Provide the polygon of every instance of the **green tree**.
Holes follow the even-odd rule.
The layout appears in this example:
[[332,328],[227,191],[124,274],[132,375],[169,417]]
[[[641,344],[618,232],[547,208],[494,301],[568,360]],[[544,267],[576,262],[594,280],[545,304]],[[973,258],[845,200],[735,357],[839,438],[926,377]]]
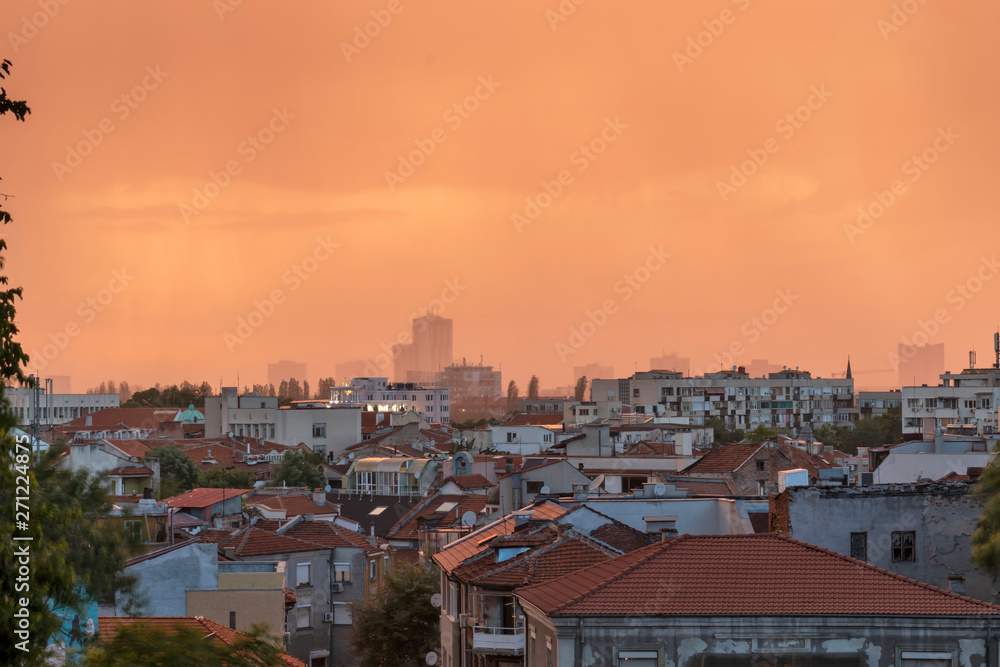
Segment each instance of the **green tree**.
[[539,381],[537,376],[533,375],[529,383],[528,392],[528,400],[534,400],[539,398]]
[[227,470],[218,465],[202,471],[197,475],[197,488],[222,488],[245,489],[253,488],[255,480],[254,474],[248,471]]
[[507,411],[512,412],[516,409],[517,401],[519,397],[519,392],[515,381],[511,380],[508,385],[507,392]]
[[760,424],[752,431],[745,436],[744,440],[748,442],[764,442],[770,439],[775,439],[778,435],[778,431]]
[[581,402],[585,400],[584,396],[585,397],[588,384],[586,376],[581,376],[577,381],[575,388],[575,392],[574,397],[575,401]]
[[82,661],[83,667],[139,667],[169,665],[173,667],[200,667],[204,665],[216,665],[226,667],[261,667],[281,664],[281,651],[276,645],[265,641],[262,628],[257,627],[249,634],[238,634],[231,644],[193,624],[178,624],[172,627],[165,627],[161,624],[136,623],[121,626],[113,637],[101,638],[87,649]]
[[714,442],[719,443],[723,443],[738,442],[744,439],[746,433],[740,429],[730,430],[725,420],[720,417],[713,416],[705,419],[704,425],[713,427],[714,433]]
[[149,453],[148,457],[160,459],[160,473],[161,497],[169,497],[193,489],[198,480],[199,470],[194,461],[175,445],[164,445],[152,449]]
[[292,450],[285,454],[281,463],[275,471],[274,478],[271,483],[272,486],[282,486],[282,485],[313,488],[320,488],[326,485],[326,478],[317,467],[323,462],[323,457],[317,453],[298,450]]
[[[978,497],[984,508],[972,537],[971,556],[973,561],[977,566],[990,573],[995,580],[1000,578],[1000,465],[995,457],[984,469],[978,481],[973,488],[973,494]],[[1000,453],[1000,442],[993,450]]]
[[399,667],[423,665],[426,654],[440,643],[439,624],[440,612],[431,603],[431,596],[439,592],[439,575],[436,567],[426,556],[416,563],[398,566],[387,578],[375,596],[371,597],[354,613],[352,643],[359,655],[363,667]]

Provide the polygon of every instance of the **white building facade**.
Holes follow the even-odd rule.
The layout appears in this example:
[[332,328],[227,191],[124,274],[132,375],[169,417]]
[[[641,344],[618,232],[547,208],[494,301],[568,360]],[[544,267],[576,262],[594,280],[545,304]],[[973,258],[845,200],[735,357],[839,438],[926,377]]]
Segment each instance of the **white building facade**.
[[[38,391],[37,416],[40,424],[59,425],[103,409],[120,407],[120,396],[116,394],[48,394]],[[24,426],[28,424],[36,417],[35,390],[27,387],[7,387],[2,390],[10,402],[12,412]]]
[[940,376],[943,383],[937,386],[911,386],[902,388],[902,429],[904,434],[930,433],[953,424],[971,424],[987,433],[997,433],[997,407],[1000,402],[1000,369],[990,368],[986,369],[966,369],[957,374],[945,373]]

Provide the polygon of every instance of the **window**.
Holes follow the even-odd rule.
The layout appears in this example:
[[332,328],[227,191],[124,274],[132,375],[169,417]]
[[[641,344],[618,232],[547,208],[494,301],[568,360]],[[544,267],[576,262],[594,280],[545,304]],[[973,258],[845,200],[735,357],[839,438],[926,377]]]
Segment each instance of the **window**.
[[850,534],[850,557],[867,562],[867,532],[854,532]]
[[350,583],[351,579],[351,567],[350,563],[334,563],[334,581],[339,582]]
[[654,650],[639,651],[631,650],[623,650],[618,652],[618,658],[617,667],[657,667],[659,663],[659,659],[658,652]]
[[229,611],[229,628],[235,630],[236,628],[236,611]]
[[124,522],[126,532],[130,538],[137,540],[141,540],[141,522],[137,520],[129,520]]
[[348,603],[334,602],[333,604],[334,622],[333,620],[334,625],[351,625],[353,622],[351,605]]
[[309,586],[310,584],[310,563],[299,563],[296,567],[296,587]]
[[377,559],[373,559],[369,561],[369,578],[373,581],[377,579],[378,575],[378,563]]
[[901,651],[900,656],[900,667],[951,667],[953,661],[953,657],[951,653],[946,651],[942,652],[911,651]]
[[633,397],[637,398],[640,396],[640,392],[639,388],[635,388],[634,390],[633,388]]
[[516,442],[516,434],[511,432],[507,432],[507,442],[510,443]]
[[540,493],[542,488],[544,485],[544,481],[526,481],[526,492],[530,494],[536,494]]
[[899,531],[891,533],[892,549],[892,562],[915,562],[915,552],[914,548],[915,540],[915,532],[911,531]]
[[768,484],[767,480],[757,480],[757,495],[768,495]]
[[757,471],[765,471],[766,469],[766,465],[767,461],[765,460],[757,460],[756,463],[756,467]]
[[326,423],[313,423],[312,434],[314,438],[326,438]]
[[311,628],[311,605],[300,605],[296,607],[296,629]]

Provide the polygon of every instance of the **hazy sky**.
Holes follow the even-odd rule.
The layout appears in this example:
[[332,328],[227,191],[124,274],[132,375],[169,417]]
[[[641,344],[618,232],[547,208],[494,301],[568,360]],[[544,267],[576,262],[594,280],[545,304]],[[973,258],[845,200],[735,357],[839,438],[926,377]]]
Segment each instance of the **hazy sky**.
[[[983,0],[959,3],[878,1],[548,2],[144,2],[5,0],[0,8],[4,56],[14,63],[4,88],[33,109],[25,124],[0,119],[0,188],[15,222],[7,227],[6,274],[25,291],[17,316],[33,371],[70,375],[77,392],[108,378],[142,384],[207,379],[214,384],[265,382],[267,362],[288,358],[308,363],[310,382],[333,373],[335,362],[377,357],[428,307],[454,320],[455,356],[483,357],[523,387],[535,372],[544,388],[571,383],[573,366],[599,360],[624,375],[664,351],[690,355],[693,370],[763,358],[828,376],[851,358],[854,371],[884,371],[902,339],[945,344],[947,367],[958,371],[974,347],[983,366],[992,362],[992,334],[998,325],[997,205],[999,4]],[[859,384],[891,385],[892,372],[858,374]]]

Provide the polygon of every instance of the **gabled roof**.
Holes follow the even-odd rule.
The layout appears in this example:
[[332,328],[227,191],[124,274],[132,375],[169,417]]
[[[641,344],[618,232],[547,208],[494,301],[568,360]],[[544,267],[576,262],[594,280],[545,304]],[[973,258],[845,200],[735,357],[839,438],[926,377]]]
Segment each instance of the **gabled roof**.
[[153,471],[144,466],[123,466],[108,471],[107,475],[118,476],[145,477],[153,475]]
[[366,495],[368,494],[351,495],[342,491],[333,501],[340,506],[340,516],[359,523],[366,532],[370,531],[373,525],[377,536],[386,536],[389,532],[400,519],[411,511],[413,507],[421,503],[423,499],[407,496]]
[[314,514],[324,515],[337,513],[337,508],[329,504],[316,504],[311,497],[295,493],[279,495],[257,493],[247,498],[247,505],[261,505],[271,510],[284,510],[288,517],[299,515]]
[[[468,558],[481,552],[486,548],[485,544],[498,535],[508,535],[514,532],[517,520],[515,515],[511,514],[479,529],[462,538],[447,545],[438,553],[433,556],[434,561],[438,563],[446,572],[450,572]],[[554,502],[547,501],[531,507],[533,517],[539,519],[557,519],[567,514],[570,510]]]
[[114,407],[99,410],[72,420],[62,425],[65,430],[74,432],[123,428],[132,428],[157,429],[160,422],[165,421],[173,421],[178,413],[178,408],[132,408]]
[[291,523],[286,524],[277,530],[278,534],[322,545],[326,547],[348,547],[363,548],[367,552],[379,551],[372,546],[366,537],[329,521],[314,521],[298,520]]
[[471,511],[478,516],[485,508],[487,497],[483,495],[461,494],[445,494],[437,493],[417,505],[394,525],[387,536],[391,538],[417,540],[419,525],[424,525],[428,528],[456,528],[462,526],[461,520],[466,511]]
[[469,475],[454,475],[445,479],[440,483],[443,485],[449,482],[456,484],[459,488],[467,490],[478,489],[491,488],[495,485],[481,474],[471,474]]
[[237,532],[234,536],[220,544],[221,549],[233,548],[235,555],[240,557],[291,553],[329,549],[329,547],[313,542],[282,535],[253,527],[249,527]]
[[765,443],[731,443],[721,445],[712,449],[696,462],[684,469],[682,473],[705,474],[725,474],[733,472],[741,467],[763,447]]
[[[192,617],[147,617],[99,616],[98,621],[98,633],[105,639],[112,639],[123,626],[137,626],[172,628],[189,627],[205,633],[204,640],[214,638],[232,647],[243,634],[238,632],[213,621],[200,616]],[[281,664],[290,667],[305,667],[305,663],[285,653],[281,653],[278,657]]]
[[105,439],[105,441],[117,448],[129,456],[141,458],[145,457],[150,449],[149,445],[146,441],[134,439]]
[[157,558],[168,553],[190,546],[199,542],[199,539],[191,539],[167,547],[152,551],[142,555],[131,558],[126,561],[126,566],[132,565]]
[[785,615],[824,616],[838,615],[883,616],[1000,616],[1000,607],[942,590],[831,551],[773,533],[767,534],[681,536],[660,542],[542,584],[516,590],[517,595],[549,616],[762,616]]
[[676,488],[685,490],[690,495],[725,496],[734,496],[741,495],[740,490],[729,476],[720,476],[716,478],[708,477],[694,477],[690,478],[671,476],[665,473],[660,477],[667,483],[673,484]]
[[204,508],[223,501],[223,499],[230,499],[239,495],[251,493],[254,489],[208,488],[197,488],[185,493],[165,499],[169,507],[186,508]]

